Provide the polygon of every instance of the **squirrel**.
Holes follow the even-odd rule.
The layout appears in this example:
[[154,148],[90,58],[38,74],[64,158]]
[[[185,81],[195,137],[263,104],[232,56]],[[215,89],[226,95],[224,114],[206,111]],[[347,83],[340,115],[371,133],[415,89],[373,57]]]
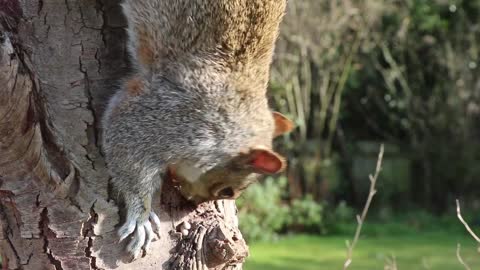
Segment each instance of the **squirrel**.
[[110,98],[102,120],[103,134],[102,144],[113,187],[121,197],[125,205],[126,214],[125,221],[118,230],[119,242],[132,235],[126,250],[136,259],[143,249],[147,253],[148,247],[160,225],[160,220],[151,207],[153,194],[160,188],[163,181],[170,176],[179,181],[181,193],[188,199],[198,203],[208,200],[225,199],[235,199],[250,184],[257,180],[258,176],[279,173],[285,168],[286,160],[272,149],[272,141],[276,137],[292,130],[294,126],[290,120],[269,108],[266,94],[275,41],[278,35],[279,26],[286,8],[286,0],[125,0],[122,4],[128,23],[128,48],[135,72],[122,82],[119,90]]

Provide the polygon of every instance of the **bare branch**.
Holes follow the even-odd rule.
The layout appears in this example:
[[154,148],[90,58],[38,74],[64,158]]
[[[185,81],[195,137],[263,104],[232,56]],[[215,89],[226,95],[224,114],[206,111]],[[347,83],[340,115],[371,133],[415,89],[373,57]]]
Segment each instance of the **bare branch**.
[[396,259],[395,255],[392,254],[390,257],[387,257],[385,267],[384,265],[384,270],[398,270],[397,263],[396,264]]
[[473,238],[480,244],[480,239],[473,231],[468,224],[463,218],[461,214],[460,204],[458,199],[456,199],[456,203],[457,215],[458,218],[462,223],[465,227],[466,229]]
[[[480,239],[473,231],[468,224],[463,218],[461,214],[461,210],[460,203],[458,199],[456,199],[456,206],[457,216],[458,218],[472,237],[480,244]],[[456,254],[458,261],[463,265],[466,270],[471,270],[471,269],[467,263],[462,259],[460,252],[461,246],[459,242],[457,245],[457,249]]]
[[467,263],[462,259],[460,252],[461,246],[459,242],[457,245],[456,255],[459,262],[463,265],[466,270],[471,270],[471,269]]
[[348,268],[351,264],[352,260],[353,251],[359,239],[359,238],[363,224],[366,218],[367,213],[373,198],[377,191],[376,191],[375,187],[378,176],[380,172],[383,158],[384,150],[384,146],[382,143],[380,150],[377,161],[376,169],[374,175],[369,175],[370,182],[370,188],[369,192],[368,197],[363,210],[361,216],[357,216],[357,220],[358,224],[356,230],[352,243],[350,245],[347,241],[347,258],[344,264],[343,270]]

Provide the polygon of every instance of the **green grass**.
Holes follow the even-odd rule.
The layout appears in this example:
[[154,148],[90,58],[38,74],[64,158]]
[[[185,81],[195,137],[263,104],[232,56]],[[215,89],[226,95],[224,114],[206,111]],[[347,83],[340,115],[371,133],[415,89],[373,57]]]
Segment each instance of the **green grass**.
[[[352,265],[348,269],[357,270],[363,270],[384,269],[386,259],[394,254],[399,270],[429,269],[442,270],[460,270],[464,269],[457,260],[456,255],[457,242],[461,243],[462,247],[461,253],[464,260],[469,264],[472,269],[480,269],[480,254],[473,239],[462,233],[422,233],[407,235],[396,235],[361,238],[354,252]],[[346,253],[345,242],[349,236],[330,236],[326,237],[316,236],[301,235],[287,237],[273,243],[256,243],[250,245],[250,256],[247,260],[244,270],[327,270],[342,269]]]

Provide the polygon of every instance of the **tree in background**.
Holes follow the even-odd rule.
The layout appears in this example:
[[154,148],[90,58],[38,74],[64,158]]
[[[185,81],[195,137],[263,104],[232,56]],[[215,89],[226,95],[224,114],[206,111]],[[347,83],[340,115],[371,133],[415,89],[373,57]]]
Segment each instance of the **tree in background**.
[[[369,35],[370,29],[378,23],[383,7],[375,1],[323,1],[307,0],[303,1],[289,1],[287,13],[282,27],[272,74],[272,87],[283,93],[274,98],[274,102],[279,109],[296,119],[298,130],[284,143],[290,154],[289,179],[291,197],[301,197],[308,189],[317,200],[327,199],[332,183],[338,178],[335,166],[336,157],[332,147],[337,132],[343,93],[346,89],[346,84],[352,70],[354,61]],[[342,140],[343,151],[347,151]],[[340,153],[345,159],[349,155]]]
[[[344,199],[358,206],[367,189],[358,189],[355,185],[354,160],[365,159],[358,149],[359,141],[386,141],[385,168],[389,168],[391,152],[407,160],[410,168],[401,173],[406,175],[400,184],[405,188],[401,191],[395,190],[399,185],[388,185],[380,188],[389,189],[379,195],[382,202],[402,209],[415,204],[440,213],[446,209],[458,194],[473,200],[479,187],[480,157],[480,97],[479,60],[480,28],[479,23],[480,1],[425,1],[419,0],[397,1],[330,1],[322,2],[306,0],[302,1],[290,1],[279,42],[272,77],[272,88],[283,94],[273,97],[273,101],[279,109],[295,118],[299,126],[296,132],[284,140],[284,146],[290,157],[289,186],[290,196],[295,198],[311,192],[318,201],[326,199]],[[394,167],[391,175],[396,174]]]
[[[479,23],[480,1],[420,1],[416,0],[388,4],[384,10],[381,27],[372,29],[369,39],[370,45],[360,52],[347,88],[343,110],[342,126],[348,127],[349,141],[356,138],[386,140],[400,147],[414,163],[410,179],[408,197],[416,204],[439,213],[447,209],[456,196],[465,196],[473,199],[476,195],[473,191],[479,188],[478,183],[480,152],[479,136],[480,110],[480,78],[478,68],[480,53],[480,30]],[[407,208],[409,199],[402,205]]]

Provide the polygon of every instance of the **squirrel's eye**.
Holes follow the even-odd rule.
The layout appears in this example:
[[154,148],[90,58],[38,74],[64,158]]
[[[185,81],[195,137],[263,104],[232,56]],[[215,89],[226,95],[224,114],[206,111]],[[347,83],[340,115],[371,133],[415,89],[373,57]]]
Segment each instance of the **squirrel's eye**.
[[234,196],[234,192],[232,188],[230,187],[228,187],[223,189],[218,192],[218,197],[223,198],[230,198]]

